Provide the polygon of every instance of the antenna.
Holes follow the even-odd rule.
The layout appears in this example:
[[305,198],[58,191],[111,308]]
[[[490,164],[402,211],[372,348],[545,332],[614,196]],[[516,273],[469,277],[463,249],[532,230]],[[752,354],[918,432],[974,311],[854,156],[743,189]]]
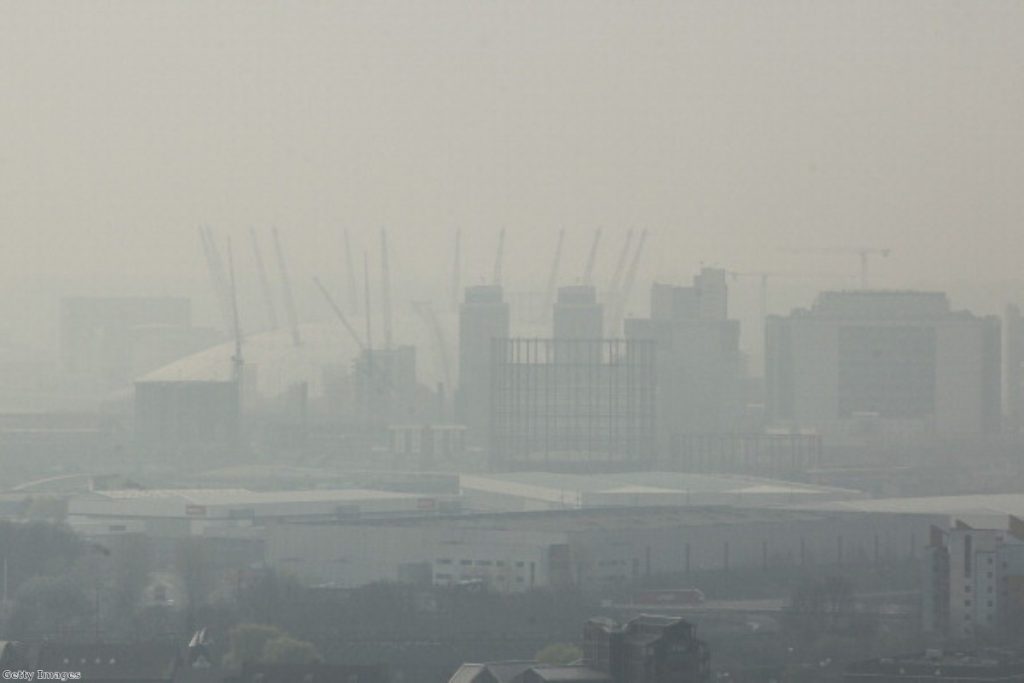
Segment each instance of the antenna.
[[298,327],[297,316],[285,259],[281,245],[277,228],[273,227],[272,232],[284,293],[285,305],[291,331],[292,338],[294,347],[301,345],[301,339]]
[[276,308],[271,287],[260,247],[257,234],[255,229],[250,229],[250,232],[254,257],[257,265],[258,273],[265,302],[271,330],[275,330],[279,328]]

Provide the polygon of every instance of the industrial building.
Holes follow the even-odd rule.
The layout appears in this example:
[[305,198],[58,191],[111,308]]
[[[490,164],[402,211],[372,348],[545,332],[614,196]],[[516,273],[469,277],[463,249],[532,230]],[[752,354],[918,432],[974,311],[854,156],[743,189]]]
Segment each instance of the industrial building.
[[660,461],[660,466],[690,472],[767,476],[788,479],[806,478],[808,473],[819,468],[822,464],[823,440],[819,433],[772,432],[763,433],[709,434],[695,434],[677,433],[672,435],[670,450]]
[[479,511],[507,511],[556,510],[618,506],[645,507],[649,506],[716,505],[731,505],[739,507],[776,507],[863,499],[865,495],[857,491],[809,485],[777,480],[732,476],[714,476],[674,472],[645,471],[601,474],[560,474],[544,472],[522,472],[498,474],[463,474],[459,477],[465,508]]
[[222,533],[231,534],[233,530],[258,528],[286,521],[356,519],[438,513],[443,497],[360,489],[287,491],[255,491],[243,489],[120,489],[93,492],[72,497],[68,503],[68,524],[77,531],[90,536],[104,536],[128,533],[142,533],[152,537],[216,536]]
[[796,310],[788,316],[769,316],[766,337],[766,372],[767,416],[771,425],[790,428],[813,428],[827,435],[844,434],[867,421],[880,431],[899,433],[972,434],[997,431],[1000,425],[1000,327],[998,319],[951,310],[946,294],[931,292],[889,291],[822,292],[809,310]]
[[444,585],[468,582],[483,582],[502,592],[517,592],[535,588],[575,587],[600,591],[656,575],[737,568],[797,567],[813,564],[866,565],[919,555],[932,525],[942,520],[935,516],[822,512],[764,508],[744,509],[727,507],[667,506],[638,508],[627,507],[528,512],[278,524],[267,528],[267,563],[312,584],[354,588],[372,582],[405,580]]
[[728,319],[726,274],[725,270],[704,268],[694,279],[693,285],[686,287],[655,283],[651,290],[649,318],[625,320],[625,336],[632,340],[651,340],[656,347],[658,426],[658,449],[663,454],[669,453],[672,436],[678,435],[734,433],[740,429],[744,406],[743,390],[744,364],[739,345],[740,331],[739,321]]

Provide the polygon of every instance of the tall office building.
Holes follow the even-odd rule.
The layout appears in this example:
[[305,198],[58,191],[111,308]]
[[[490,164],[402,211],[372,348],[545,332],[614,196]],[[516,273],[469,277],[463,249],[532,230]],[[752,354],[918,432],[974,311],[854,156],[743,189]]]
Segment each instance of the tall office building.
[[488,437],[488,425],[491,393],[492,345],[493,340],[507,338],[510,330],[510,317],[509,306],[504,300],[502,288],[496,285],[482,285],[465,288],[465,301],[460,307],[459,330],[459,374],[456,401],[458,416],[469,428],[468,437],[471,443],[484,444]]
[[627,339],[652,339],[655,345],[658,388],[659,449],[665,454],[674,435],[699,435],[728,433],[737,430],[743,410],[743,360],[739,346],[740,322],[727,318],[727,290],[724,270],[704,269],[695,277],[692,287],[654,283],[651,292],[651,316],[645,319],[628,319],[624,325]]
[[810,310],[798,310],[785,317],[771,316],[766,323],[766,383],[768,420],[779,427],[812,428],[826,434],[847,432],[851,422],[871,418],[895,431],[946,434],[972,434],[998,430],[1000,423],[1000,326],[998,318],[951,311],[946,294],[930,292],[856,291],[821,293]]
[[[597,302],[596,288],[588,285],[559,287],[553,311],[553,339],[565,342],[573,340],[598,340],[603,338],[603,306]],[[598,346],[594,344],[581,344],[561,343],[554,346],[554,352],[560,356],[556,359],[559,363],[592,364],[598,361]]]
[[1006,308],[1004,319],[1004,387],[1004,413],[1007,419],[1006,425],[1009,430],[1016,432],[1024,431],[1024,322],[1019,307],[1011,305]]

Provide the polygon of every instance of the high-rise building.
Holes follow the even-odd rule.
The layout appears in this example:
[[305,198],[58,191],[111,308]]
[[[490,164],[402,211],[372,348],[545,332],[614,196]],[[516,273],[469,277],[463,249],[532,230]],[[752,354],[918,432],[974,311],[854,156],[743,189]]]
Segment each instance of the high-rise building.
[[743,360],[739,346],[740,322],[727,318],[727,290],[724,271],[704,268],[689,287],[655,283],[651,291],[651,316],[646,319],[626,320],[625,331],[627,339],[649,339],[655,343],[658,389],[659,450],[666,453],[673,435],[716,434],[737,431],[743,410]]
[[355,362],[353,370],[356,406],[361,420],[368,426],[377,430],[383,430],[390,424],[414,421],[416,417],[416,397],[417,387],[415,346],[400,346],[388,349],[364,349]]
[[508,337],[510,328],[509,305],[504,301],[502,287],[495,285],[480,285],[466,288],[464,303],[460,306],[459,329],[459,372],[456,402],[458,416],[469,428],[468,437],[471,442],[484,443],[488,437],[489,402],[491,394],[492,340]]
[[560,339],[594,339],[603,337],[603,307],[597,301],[596,288],[587,284],[559,287],[553,313],[553,337]]
[[490,458],[495,470],[610,471],[649,468],[654,455],[655,415],[655,383],[654,344],[648,340],[596,339],[501,339],[493,341],[492,391],[490,401]]
[[928,292],[853,291],[821,293],[810,310],[798,310],[785,317],[773,316],[768,319],[766,338],[766,375],[767,417],[771,425],[793,428],[813,428],[825,434],[846,432],[851,422],[871,418],[897,431],[945,434],[972,434],[998,430],[1000,422],[1000,326],[997,318],[952,311],[945,294]]
[[1011,305],[1006,308],[1004,319],[1004,390],[1004,412],[1007,419],[1006,426],[1012,431],[1017,432],[1024,431],[1024,322],[1019,307]]

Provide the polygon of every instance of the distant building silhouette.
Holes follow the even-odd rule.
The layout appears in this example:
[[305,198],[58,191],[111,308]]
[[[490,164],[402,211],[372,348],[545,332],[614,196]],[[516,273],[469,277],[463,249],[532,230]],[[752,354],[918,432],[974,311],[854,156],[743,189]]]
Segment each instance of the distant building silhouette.
[[798,310],[785,317],[773,316],[768,319],[766,338],[766,384],[769,424],[797,428],[811,427],[825,433],[842,433],[858,422],[872,421],[885,430],[906,433],[968,434],[997,431],[1000,425],[1000,327],[998,319],[951,311],[946,294],[931,292],[855,291],[821,293],[810,310]]

